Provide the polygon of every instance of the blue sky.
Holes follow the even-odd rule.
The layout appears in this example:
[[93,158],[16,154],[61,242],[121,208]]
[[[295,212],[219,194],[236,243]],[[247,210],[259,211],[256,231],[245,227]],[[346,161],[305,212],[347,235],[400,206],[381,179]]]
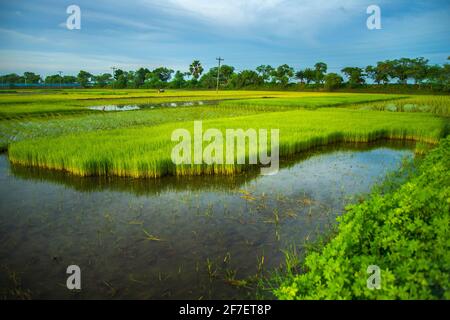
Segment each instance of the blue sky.
[[[434,63],[442,64],[450,54],[450,0],[425,1],[421,0],[397,1],[373,0],[189,0],[131,0],[125,1],[107,0],[13,0],[0,0],[0,73],[31,71],[46,75],[62,70],[66,74],[73,74],[82,69],[95,73],[111,72],[110,67],[115,66],[128,70],[136,69],[141,66],[151,68],[165,66],[185,71],[192,60],[200,59],[206,68],[216,66],[216,56],[224,56],[226,64],[233,65],[238,70],[255,67],[262,64],[278,65],[287,63],[297,69],[311,66],[319,60],[329,64],[329,71],[336,72],[346,66],[364,66],[386,59],[424,56]],[[382,15],[382,30],[368,30],[366,26],[367,15],[366,10],[370,4],[380,5]],[[65,23],[68,16],[65,9],[73,3],[81,8],[81,30],[68,30]]]

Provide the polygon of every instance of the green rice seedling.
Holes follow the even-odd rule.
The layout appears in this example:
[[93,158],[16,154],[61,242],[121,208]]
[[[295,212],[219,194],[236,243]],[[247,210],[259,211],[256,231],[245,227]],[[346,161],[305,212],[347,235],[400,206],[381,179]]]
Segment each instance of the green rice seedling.
[[228,251],[223,260],[224,265],[225,264],[229,264],[231,259],[231,253],[229,252]]
[[262,257],[257,257],[257,270],[256,277],[262,276],[264,269],[265,258],[264,254],[260,256]]
[[266,111],[279,111],[284,109],[301,108],[315,109],[321,107],[334,107],[344,105],[365,103],[377,101],[386,101],[404,98],[406,96],[381,94],[361,94],[339,93],[303,93],[303,95],[282,97],[269,99],[250,99],[234,101],[225,101],[220,103],[221,106],[232,106],[242,108],[249,108],[257,106],[264,107]]
[[217,273],[217,269],[214,267],[214,263],[208,258],[207,257],[206,262],[207,272],[210,279],[211,280],[216,277]]
[[150,234],[144,229],[143,230],[144,234],[146,235],[145,240],[152,241],[161,241],[163,240],[159,238]]
[[227,269],[225,273],[225,279],[224,279],[226,283],[234,287],[243,288],[243,287],[247,287],[249,282],[247,279],[236,279],[237,270],[231,270]]
[[294,275],[294,273],[298,272],[300,265],[301,260],[297,249],[295,245],[292,245],[281,251],[284,253],[284,267],[288,275]]
[[388,102],[377,102],[365,103],[362,105],[355,105],[349,106],[349,108],[371,110],[397,112],[420,112],[431,113],[446,117],[450,117],[450,96],[430,95],[425,96],[411,96]]
[[132,127],[143,126],[151,126],[166,123],[180,122],[199,119],[200,114],[202,119],[223,118],[255,114],[259,112],[257,109],[249,109],[238,111],[234,108],[222,107],[183,107],[175,109],[167,108],[129,112],[107,113],[93,113],[50,117],[44,118],[31,118],[8,120],[0,120],[0,148],[7,149],[9,143],[42,137],[55,137],[67,134]]
[[[184,128],[193,133],[193,121],[160,124],[152,126],[143,126],[64,135],[57,137],[49,137],[27,140],[11,143],[9,149],[9,159],[16,164],[61,170],[80,176],[125,176],[139,178],[153,178],[169,175],[179,176],[213,174],[232,175],[242,172],[249,167],[244,165],[212,165],[196,164],[175,166],[171,159],[171,152],[176,143],[171,141],[171,135],[174,130]],[[280,156],[288,156],[303,152],[315,147],[343,142],[358,143],[365,143],[381,139],[393,139],[419,141],[434,144],[445,134],[448,123],[447,119],[424,113],[391,113],[363,110],[355,110],[340,108],[325,108],[312,111],[308,110],[299,110],[258,114],[237,117],[210,119],[203,122],[203,129],[216,128],[223,133],[230,128],[276,129],[280,129]]]
[[260,98],[265,96],[280,97],[290,97],[293,93],[254,91],[223,91],[218,94],[214,91],[169,90],[162,95],[155,90],[121,90],[119,91],[106,89],[101,91],[78,90],[68,90],[40,92],[41,91],[28,91],[25,95],[23,90],[16,93],[4,94],[0,95],[0,119],[10,119],[15,117],[44,116],[56,114],[67,114],[91,112],[85,107],[95,105],[122,104],[152,104],[168,102],[197,101]]

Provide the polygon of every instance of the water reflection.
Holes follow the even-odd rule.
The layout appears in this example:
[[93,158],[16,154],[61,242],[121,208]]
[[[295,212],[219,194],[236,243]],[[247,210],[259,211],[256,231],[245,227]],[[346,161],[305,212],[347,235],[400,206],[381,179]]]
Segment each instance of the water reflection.
[[187,107],[195,106],[212,105],[218,104],[221,101],[217,100],[208,100],[204,101],[193,101],[171,102],[164,103],[142,104],[115,105],[107,105],[91,106],[87,108],[91,110],[106,111],[130,111],[144,109],[166,108]]
[[[10,166],[4,154],[0,159],[0,295],[14,298],[27,293],[34,298],[117,298],[160,299],[183,298],[200,299],[247,298],[252,292],[230,280],[246,279],[258,273],[258,263],[264,255],[263,270],[271,270],[279,266],[283,259],[282,251],[294,242],[299,248],[329,227],[346,204],[353,201],[359,194],[369,192],[374,183],[381,180],[389,171],[396,170],[404,157],[412,157],[412,145],[390,143],[365,146],[341,146],[328,149],[319,149],[305,156],[284,160],[277,176],[258,176],[258,170],[232,178],[224,177],[163,178],[159,180],[80,178],[57,172]],[[82,270],[82,292],[72,293],[65,288],[66,269],[69,264],[79,265]]]

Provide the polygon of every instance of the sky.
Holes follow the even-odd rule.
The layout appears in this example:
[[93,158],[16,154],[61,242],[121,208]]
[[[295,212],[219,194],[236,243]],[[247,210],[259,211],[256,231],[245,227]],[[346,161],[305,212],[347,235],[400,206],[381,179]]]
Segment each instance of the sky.
[[[276,66],[286,63],[298,70],[322,61],[328,64],[330,72],[338,72],[345,66],[356,66],[363,67],[383,60],[404,57],[424,57],[434,64],[443,64],[450,55],[450,0],[390,0],[166,0],[70,0],[0,0],[0,74],[30,71],[45,75],[54,74],[58,71],[68,74],[76,74],[81,69],[96,74],[110,72],[112,66],[128,70],[135,70],[140,67],[155,68],[163,65],[176,70],[186,71],[193,60],[200,60],[206,69],[216,66],[216,57],[222,56],[226,64],[234,66],[236,70],[253,69],[262,64]],[[369,16],[366,11],[369,5],[378,5],[381,10],[381,30],[368,30],[366,23]],[[78,5],[81,12],[81,29],[68,30],[66,21],[69,16],[66,11],[69,5]]]

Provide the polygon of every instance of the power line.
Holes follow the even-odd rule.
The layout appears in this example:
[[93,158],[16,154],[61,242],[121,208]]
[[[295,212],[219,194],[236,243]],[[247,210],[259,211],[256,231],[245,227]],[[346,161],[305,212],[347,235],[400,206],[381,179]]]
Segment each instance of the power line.
[[220,72],[221,62],[225,60],[220,57],[215,59],[218,61],[218,67],[217,80],[217,84],[216,91],[218,94],[219,88],[219,82]]
[[112,68],[111,66],[112,72],[113,70],[113,74],[112,77],[113,75],[112,87],[113,91],[114,89],[115,75],[115,70],[117,70],[117,68],[113,66]]
[[61,90],[62,84],[62,75],[63,71],[58,71],[58,73],[60,77],[59,79],[60,85],[59,86]]

